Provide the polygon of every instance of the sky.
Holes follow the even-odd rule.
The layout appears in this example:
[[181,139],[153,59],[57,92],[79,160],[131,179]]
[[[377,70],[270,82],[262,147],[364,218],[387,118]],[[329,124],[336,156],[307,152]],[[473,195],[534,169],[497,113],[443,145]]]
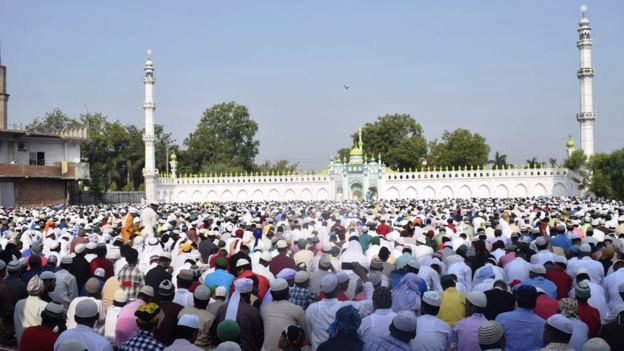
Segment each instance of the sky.
[[179,144],[195,129],[204,109],[221,102],[235,101],[248,107],[251,117],[259,123],[260,150],[257,161],[286,159],[307,170],[323,168],[339,148],[352,146],[349,136],[366,123],[386,114],[409,113],[421,124],[428,140],[439,138],[446,129],[467,128],[484,136],[492,150],[508,155],[508,161],[520,164],[533,157],[546,161],[552,157],[564,160],[566,139],[570,133],[579,145],[579,125],[575,118],[579,108],[577,30],[581,3],[589,5],[588,17],[593,27],[594,103],[598,117],[595,128],[595,151],[606,152],[623,147],[624,113],[624,44],[624,0],[425,1],[321,0],[310,1],[274,0],[252,1],[32,1],[0,0],[0,33],[2,64],[8,66],[9,124],[24,125],[56,107],[75,117],[86,111],[99,112],[125,124],[143,125],[143,69],[147,48],[152,48],[155,71],[156,123],[163,124]]

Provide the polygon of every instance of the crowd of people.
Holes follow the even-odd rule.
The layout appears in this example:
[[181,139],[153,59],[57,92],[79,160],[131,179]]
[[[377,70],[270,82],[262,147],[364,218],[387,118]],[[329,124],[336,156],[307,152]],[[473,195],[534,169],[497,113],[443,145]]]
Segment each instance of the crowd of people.
[[346,202],[295,202],[171,204],[73,206],[66,208],[0,208],[0,343],[5,348],[29,351],[194,350],[296,351],[493,350],[527,351],[538,350],[622,350],[624,339],[624,202],[590,199],[562,198],[528,198],[524,199],[412,200]]

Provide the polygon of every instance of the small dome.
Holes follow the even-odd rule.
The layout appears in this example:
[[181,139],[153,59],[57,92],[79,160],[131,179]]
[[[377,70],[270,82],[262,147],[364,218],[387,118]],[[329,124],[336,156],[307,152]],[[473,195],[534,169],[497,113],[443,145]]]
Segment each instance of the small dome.
[[358,147],[354,147],[350,152],[350,156],[361,156],[363,155],[363,151],[359,148]]
[[568,138],[568,139],[566,143],[566,147],[569,149],[571,149],[575,147],[575,142],[571,135]]
[[177,159],[177,157],[175,153],[172,153],[170,157],[171,162],[172,161],[176,161]]
[[580,19],[579,24],[580,25],[589,25],[590,23],[589,19],[585,17],[584,17]]

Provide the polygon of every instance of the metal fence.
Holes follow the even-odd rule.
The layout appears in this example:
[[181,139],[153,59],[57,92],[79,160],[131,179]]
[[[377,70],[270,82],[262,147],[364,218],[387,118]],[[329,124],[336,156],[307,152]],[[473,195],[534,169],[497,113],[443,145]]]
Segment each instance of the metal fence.
[[145,192],[141,191],[120,191],[108,192],[97,194],[94,192],[88,191],[84,191],[80,193],[80,203],[83,204],[106,203],[108,204],[123,203],[140,203],[145,197]]

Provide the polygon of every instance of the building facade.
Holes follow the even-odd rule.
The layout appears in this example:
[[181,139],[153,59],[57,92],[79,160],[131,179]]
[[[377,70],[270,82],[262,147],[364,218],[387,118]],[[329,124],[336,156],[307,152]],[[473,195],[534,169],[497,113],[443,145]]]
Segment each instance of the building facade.
[[[153,91],[154,69],[150,55],[145,65],[145,82],[146,159],[145,178],[146,200],[163,202],[252,201],[332,200],[337,201],[371,199],[393,199],[414,198],[418,199],[534,197],[541,196],[579,196],[581,192],[567,168],[530,168],[523,166],[509,166],[505,168],[467,167],[459,169],[434,169],[426,167],[416,171],[395,171],[385,166],[379,155],[376,159],[364,155],[361,134],[358,142],[351,151],[348,160],[331,160],[327,168],[315,174],[222,174],[178,175],[176,155],[171,156],[171,174],[162,174],[153,166],[154,154],[153,141],[150,137],[150,129],[153,137],[154,109]],[[594,154],[593,128],[596,115],[593,110],[592,80],[594,73],[591,61],[592,42],[589,21],[586,17],[587,8],[583,6],[578,30],[579,34],[578,46],[581,66],[576,72],[580,83],[580,112],[576,115],[580,126],[580,146],[587,156]],[[566,150],[569,156],[576,146],[571,136],[566,143]]]

